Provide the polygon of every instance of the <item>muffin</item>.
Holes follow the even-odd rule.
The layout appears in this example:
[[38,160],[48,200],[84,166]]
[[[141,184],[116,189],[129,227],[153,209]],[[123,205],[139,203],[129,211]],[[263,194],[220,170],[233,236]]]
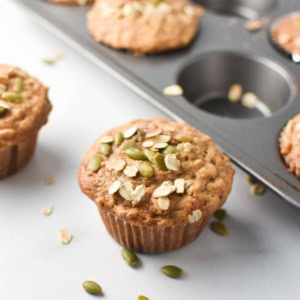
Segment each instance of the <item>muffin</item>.
[[47,0],[50,2],[60,4],[72,4],[85,5],[89,3],[94,2],[94,0]]
[[43,85],[36,79],[32,77],[22,70],[16,67],[8,65],[0,65],[0,178],[3,178],[17,171],[26,165],[32,156],[34,151],[39,130],[47,121],[49,112],[51,111],[51,105],[47,96],[48,88]]
[[300,114],[299,114],[289,121],[283,130],[280,136],[279,143],[280,148],[280,152],[288,168],[288,172],[295,173],[298,178],[300,178]]
[[155,118],[151,120],[134,120],[128,124],[117,127],[107,132],[95,142],[83,157],[78,176],[81,189],[97,206],[103,221],[108,231],[116,241],[128,248],[147,253],[156,253],[170,251],[181,247],[195,240],[212,214],[224,204],[231,190],[234,171],[228,158],[218,150],[211,138],[186,124],[170,121],[163,119]]
[[96,41],[101,42],[115,49],[126,49],[135,54],[140,55],[147,53],[155,53],[174,49],[186,46],[191,42],[197,33],[199,18],[203,14],[204,10],[201,6],[189,4],[186,0],[141,0],[137,1],[127,0],[97,0],[88,14],[87,25],[89,31]]
[[289,54],[295,54],[300,55],[300,12],[296,12],[289,15],[282,17],[276,21],[272,26],[271,33],[273,42],[284,51]]

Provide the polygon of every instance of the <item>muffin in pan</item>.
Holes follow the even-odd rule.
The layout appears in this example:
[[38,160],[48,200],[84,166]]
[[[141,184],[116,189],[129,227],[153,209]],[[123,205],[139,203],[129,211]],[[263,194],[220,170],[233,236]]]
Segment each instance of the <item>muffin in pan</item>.
[[280,152],[285,162],[288,167],[288,172],[295,173],[298,178],[300,178],[300,113],[294,117],[294,118],[290,120],[284,128],[282,132],[279,140]]
[[50,2],[58,4],[71,4],[86,5],[86,4],[94,2],[94,0],[48,0],[48,2]]
[[21,169],[30,159],[34,151],[39,130],[47,121],[49,112],[51,111],[51,106],[47,94],[49,89],[36,79],[32,77],[22,70],[16,67],[8,65],[0,65],[0,178],[3,178]]
[[140,0],[136,1],[130,0],[97,0],[88,14],[87,21],[87,26],[89,31],[96,41],[101,42],[113,48],[120,49],[126,49],[135,54],[140,55],[148,53],[155,53],[183,47],[188,45],[194,38],[198,30],[198,24],[200,16],[204,13],[204,9],[198,5],[193,5],[184,0]]
[[276,46],[287,54],[291,56],[300,56],[300,12],[297,11],[279,18],[279,19],[275,20],[271,26],[271,38],[273,42]]
[[143,252],[154,253],[170,251],[181,247],[195,240],[210,217],[216,210],[224,204],[231,190],[234,172],[229,159],[218,149],[210,137],[185,124],[158,118],[150,120],[136,120],[108,131],[93,144],[84,156],[78,174],[78,178],[81,189],[97,206],[103,221],[108,231],[117,242],[129,248]]

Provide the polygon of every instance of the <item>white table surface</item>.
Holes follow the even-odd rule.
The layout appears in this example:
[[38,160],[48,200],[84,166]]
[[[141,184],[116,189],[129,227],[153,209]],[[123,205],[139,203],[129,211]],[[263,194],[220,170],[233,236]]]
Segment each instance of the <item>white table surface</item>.
[[[9,1],[0,0],[0,33],[1,39],[0,62],[18,65],[38,77],[50,87],[50,97],[54,107],[48,125],[42,129],[36,153],[30,164],[18,174],[0,182],[0,300],[21,299],[57,300],[96,299],[83,291],[81,284],[84,280],[95,280],[102,285],[104,292],[102,299],[123,300],[135,300],[141,293],[153,300],[167,300],[203,299],[207,300],[300,299],[300,212],[286,204],[270,192],[261,197],[254,197],[249,192],[249,186],[245,181],[243,172],[237,169],[233,190],[226,205],[229,215],[226,221],[231,234],[227,237],[219,237],[206,228],[197,241],[178,251],[160,255],[139,255],[143,263],[141,268],[132,269],[125,264],[120,255],[121,246],[115,243],[106,232],[94,204],[80,192],[77,182],[77,171],[82,155],[92,142],[107,129],[135,118],[148,118],[164,115],[139,97],[33,22],[27,14]],[[166,278],[160,271],[160,266],[172,263],[179,266],[187,273],[181,280]],[[57,230],[66,226],[74,236],[72,243],[63,247],[57,240]],[[64,51],[66,57],[51,68],[41,63],[42,59],[60,50]],[[52,186],[44,185],[44,176],[55,176],[57,183]],[[54,204],[54,213],[48,217],[42,215],[42,209]]]

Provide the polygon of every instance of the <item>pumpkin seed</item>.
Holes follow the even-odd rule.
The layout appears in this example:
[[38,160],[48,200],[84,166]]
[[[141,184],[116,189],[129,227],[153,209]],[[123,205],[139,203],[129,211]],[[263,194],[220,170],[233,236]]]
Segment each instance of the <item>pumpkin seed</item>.
[[218,220],[222,221],[226,218],[227,214],[227,213],[225,209],[218,209],[214,214],[214,215]]
[[228,230],[226,226],[222,223],[218,221],[215,221],[210,224],[210,226],[211,230],[217,234],[223,236],[227,236],[228,234]]
[[123,248],[121,253],[123,258],[129,266],[133,267],[137,265],[139,261],[139,260],[137,256],[132,250],[125,248]]
[[252,176],[250,174],[246,174],[246,181],[250,184],[252,184],[257,183],[256,179]]
[[91,160],[90,158],[88,165],[88,169],[91,171],[96,172],[100,169],[101,161],[102,163],[102,158],[100,154],[95,154],[95,155],[91,157]]
[[84,281],[82,284],[83,287],[87,293],[95,295],[98,294],[102,293],[102,289],[100,285],[97,282],[93,281]]
[[150,300],[148,297],[141,295],[139,297],[138,295],[138,300]]
[[160,153],[156,153],[153,158],[153,162],[157,167],[163,171],[168,171],[168,170],[165,163],[165,157],[164,155]]
[[172,146],[173,145],[168,145],[167,148],[164,149],[162,153],[166,155],[169,154],[176,154],[177,152],[177,151],[176,147]]
[[161,269],[162,272],[167,276],[173,278],[177,278],[181,277],[184,273],[183,270],[176,266],[168,265],[167,266],[163,266]]
[[124,139],[124,136],[122,132],[117,132],[114,137],[114,141],[115,145],[120,146]]
[[144,177],[150,178],[154,175],[154,171],[152,166],[150,162],[146,161],[142,162],[140,162],[140,164],[138,166],[139,173]]
[[265,188],[264,185],[263,185],[259,183],[254,183],[256,184],[252,184],[250,190],[250,192],[254,195],[261,195],[265,192]]
[[154,157],[156,153],[154,151],[147,149],[143,151],[145,152],[144,153],[149,161],[152,162],[153,162],[153,157]]
[[23,89],[23,80],[19,77],[18,76],[15,80],[13,88],[13,91],[17,93],[21,93]]
[[99,147],[99,151],[104,155],[106,156],[110,154],[111,150],[111,146],[109,144],[101,143]]
[[16,103],[20,103],[22,99],[22,96],[20,94],[13,92],[3,92],[2,95],[2,99],[10,102]]
[[136,160],[147,160],[147,158],[145,154],[141,151],[137,149],[129,149],[125,150],[125,152],[129,158]]
[[193,140],[193,138],[189,136],[181,135],[176,135],[175,138],[176,140],[183,143],[192,142]]
[[126,142],[122,144],[121,148],[122,150],[133,149],[137,147],[136,143],[132,141],[128,141],[130,142]]

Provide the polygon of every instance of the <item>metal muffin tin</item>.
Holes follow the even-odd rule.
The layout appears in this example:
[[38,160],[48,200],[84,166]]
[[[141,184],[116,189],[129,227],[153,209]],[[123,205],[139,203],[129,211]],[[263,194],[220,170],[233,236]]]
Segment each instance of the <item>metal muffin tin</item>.
[[[41,0],[15,0],[30,10],[40,23],[77,49],[97,65],[105,70],[174,119],[186,122],[211,136],[222,149],[239,166],[256,177],[285,200],[296,207],[300,208],[300,181],[293,175],[288,172],[280,155],[278,145],[279,134],[286,122],[300,112],[300,97],[298,90],[300,79],[300,68],[287,57],[275,50],[267,36],[267,27],[256,33],[248,32],[244,26],[247,17],[251,18],[265,16],[273,20],[292,11],[300,10],[300,2],[296,0],[197,0],[198,3],[207,5],[207,12],[201,22],[198,35],[192,44],[187,48],[162,54],[137,57],[125,51],[114,50],[95,42],[86,29],[86,14],[89,7],[54,5]],[[264,103],[264,109],[259,110],[246,108],[239,104],[233,104],[225,99],[229,86],[234,83],[241,83],[246,91],[255,93]],[[165,96],[162,92],[165,86],[179,83],[184,89],[184,96]]]

